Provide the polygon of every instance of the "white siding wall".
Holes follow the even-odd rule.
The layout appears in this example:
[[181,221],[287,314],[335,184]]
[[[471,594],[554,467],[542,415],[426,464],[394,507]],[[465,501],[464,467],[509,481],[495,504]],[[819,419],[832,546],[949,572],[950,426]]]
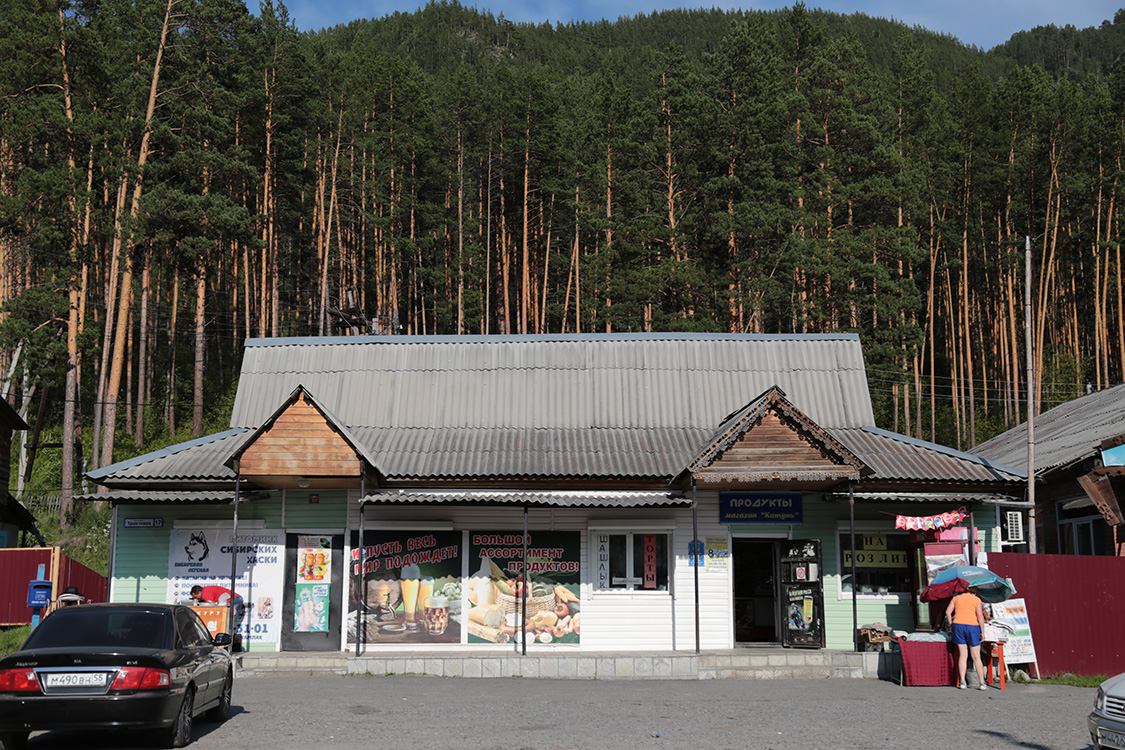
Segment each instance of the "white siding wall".
[[[733,605],[731,559],[725,569],[708,569],[705,564],[699,571],[699,606],[700,648],[704,650],[733,649]],[[674,545],[676,606],[675,611],[676,650],[695,650],[695,573],[690,564],[689,547],[692,537],[692,515],[690,510],[678,511]],[[708,537],[724,537],[730,550],[730,536],[728,526],[718,523],[718,492],[698,492],[698,537],[704,543]]]

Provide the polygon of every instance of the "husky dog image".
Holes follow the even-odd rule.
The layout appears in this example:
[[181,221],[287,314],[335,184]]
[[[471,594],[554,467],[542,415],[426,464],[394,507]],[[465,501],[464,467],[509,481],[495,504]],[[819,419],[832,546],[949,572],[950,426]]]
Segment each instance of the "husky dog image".
[[190,533],[190,538],[188,543],[184,548],[189,560],[198,562],[206,559],[209,553],[209,547],[204,532]]

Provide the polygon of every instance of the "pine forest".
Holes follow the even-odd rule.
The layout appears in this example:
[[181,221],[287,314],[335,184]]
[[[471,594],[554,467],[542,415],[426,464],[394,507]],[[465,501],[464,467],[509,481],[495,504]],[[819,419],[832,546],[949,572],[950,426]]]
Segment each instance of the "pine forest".
[[[69,497],[83,490],[83,472],[227,426],[245,338],[277,336],[596,333],[621,332],[859,333],[881,427],[964,450],[1064,400],[1123,381],[1125,350],[1122,266],[1125,163],[1125,10],[1092,29],[1039,27],[988,51],[894,21],[794,7],[779,11],[666,11],[597,23],[522,25],[450,1],[308,34],[297,30],[279,0],[250,9],[240,0],[0,0],[0,375],[5,396],[29,423],[12,490]],[[1029,386],[1026,341],[1031,340],[1034,373]]]

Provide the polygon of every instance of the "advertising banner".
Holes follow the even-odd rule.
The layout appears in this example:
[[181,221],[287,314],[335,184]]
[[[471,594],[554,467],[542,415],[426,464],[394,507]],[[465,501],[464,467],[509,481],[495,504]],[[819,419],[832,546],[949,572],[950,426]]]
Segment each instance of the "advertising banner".
[[329,607],[331,572],[331,537],[300,535],[298,539],[296,586],[293,631],[298,632],[329,632]]
[[370,644],[407,643],[461,643],[462,581],[461,531],[429,531],[425,532],[372,530],[365,532],[362,547],[359,543],[358,532],[353,532],[350,573],[351,585],[347,624],[348,642],[354,645],[358,640]]
[[242,600],[234,603],[233,624],[245,643],[277,643],[280,637],[279,619],[284,563],[284,539],[281,530],[255,530],[240,534],[233,540],[231,530],[209,529],[173,529],[169,536],[167,598],[168,602],[187,602],[193,585],[199,585],[212,594],[213,603],[229,604],[231,575],[231,554],[235,554],[235,592]]
[[469,550],[470,577],[468,587],[467,639],[469,643],[505,643],[518,640],[525,631],[528,641],[544,644],[575,643],[580,642],[580,532],[534,531],[527,536],[527,571],[523,570],[524,539],[521,533],[489,532],[471,532]]
[[1013,598],[1004,602],[991,604],[992,618],[1007,623],[1013,627],[1014,631],[1004,645],[1004,659],[1007,664],[1022,664],[1033,663],[1037,661],[1025,601],[1021,598]]

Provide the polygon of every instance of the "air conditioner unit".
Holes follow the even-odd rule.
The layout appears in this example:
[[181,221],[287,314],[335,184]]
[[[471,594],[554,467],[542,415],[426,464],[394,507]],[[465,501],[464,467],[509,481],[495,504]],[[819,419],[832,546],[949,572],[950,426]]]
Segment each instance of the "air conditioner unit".
[[1007,540],[1010,542],[1024,542],[1023,514],[1019,511],[1006,511]]

